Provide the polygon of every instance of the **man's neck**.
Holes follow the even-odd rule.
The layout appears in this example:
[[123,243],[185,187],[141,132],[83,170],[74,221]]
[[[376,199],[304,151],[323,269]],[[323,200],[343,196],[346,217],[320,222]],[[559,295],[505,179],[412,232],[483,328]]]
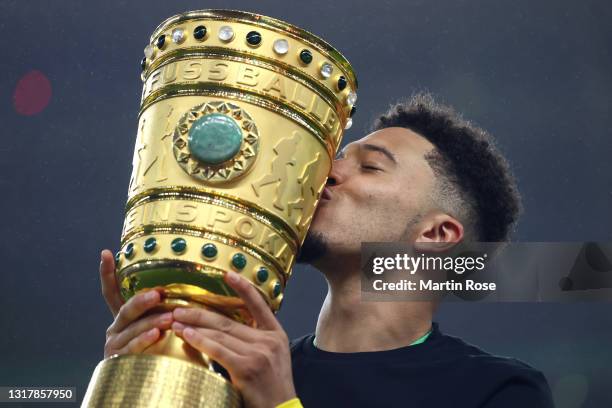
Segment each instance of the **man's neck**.
[[317,347],[323,350],[333,352],[360,352],[388,350],[407,346],[425,334],[430,330],[434,306],[431,302],[406,301],[402,302],[374,302],[361,300],[359,273],[343,273],[337,274],[333,278],[327,277],[328,285],[328,292],[321,309],[316,328],[316,341]]

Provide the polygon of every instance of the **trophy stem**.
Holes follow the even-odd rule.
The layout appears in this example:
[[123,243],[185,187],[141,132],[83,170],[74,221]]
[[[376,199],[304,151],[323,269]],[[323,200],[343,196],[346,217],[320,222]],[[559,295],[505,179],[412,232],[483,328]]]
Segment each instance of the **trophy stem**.
[[207,355],[195,349],[179,337],[171,330],[161,331],[160,339],[142,352],[142,354],[153,355],[161,355],[175,358],[202,366],[212,371],[212,362]]
[[[236,408],[241,406],[241,399],[236,389],[220,374],[214,371],[212,361],[207,355],[192,347],[171,330],[164,330],[157,341],[146,349],[141,354],[114,356],[99,363],[95,370],[81,407],[93,408],[106,407],[116,408],[121,407],[152,408],[177,406],[182,407]],[[190,307],[205,307],[195,302],[165,298],[165,303],[155,310],[160,312],[172,310],[178,305]],[[171,303],[172,299],[179,304]]]

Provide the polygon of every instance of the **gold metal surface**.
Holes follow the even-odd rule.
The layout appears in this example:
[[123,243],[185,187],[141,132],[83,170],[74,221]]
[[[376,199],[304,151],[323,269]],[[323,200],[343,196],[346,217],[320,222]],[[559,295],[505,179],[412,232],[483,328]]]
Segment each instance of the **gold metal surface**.
[[[213,44],[232,49],[238,49],[250,52],[256,55],[266,55],[278,60],[271,50],[260,45],[256,48],[249,47],[245,42],[245,34],[255,26],[262,34],[265,41],[266,37],[273,39],[284,38],[291,41],[290,50],[297,51],[302,48],[307,48],[313,51],[315,65],[311,64],[303,70],[308,73],[314,78],[319,78],[317,62],[328,61],[347,77],[353,90],[358,86],[355,74],[350,64],[342,54],[325,41],[310,32],[280,20],[252,13],[235,10],[200,10],[185,13],[171,17],[160,24],[149,39],[152,44],[162,34],[170,34],[175,27],[186,27],[192,30],[203,21],[207,21],[209,30],[203,42],[210,40]],[[235,30],[235,40],[228,44],[217,39],[216,35],[218,28],[224,25],[230,25]],[[189,37],[186,44],[180,44],[181,47],[187,47],[191,44],[199,45],[199,42],[191,42]],[[288,63],[303,68],[304,64]]]
[[134,408],[171,408],[175,407],[196,408],[240,407],[240,396],[228,382],[219,375],[199,365],[176,358],[159,355],[123,355],[109,358],[99,363],[94,373],[95,383],[90,384],[90,388],[83,401],[83,406],[90,407],[119,408],[127,407]]
[[[146,49],[142,75],[143,89],[125,217],[115,271],[124,299],[151,288],[162,288],[162,303],[157,312],[181,306],[207,308],[248,325],[255,324],[243,302],[223,280],[226,271],[237,271],[253,285],[274,312],[278,310],[298,251],[305,237],[354,105],[357,82],[350,64],[339,52],[315,35],[282,21],[250,13],[225,10],[201,10],[168,18],[155,30]],[[186,344],[170,331],[164,331],[160,339],[141,355],[115,356],[98,364],[82,406],[91,407],[176,407],[239,407],[241,398],[231,384],[215,372],[209,357]],[[260,41],[246,41],[255,31]]]

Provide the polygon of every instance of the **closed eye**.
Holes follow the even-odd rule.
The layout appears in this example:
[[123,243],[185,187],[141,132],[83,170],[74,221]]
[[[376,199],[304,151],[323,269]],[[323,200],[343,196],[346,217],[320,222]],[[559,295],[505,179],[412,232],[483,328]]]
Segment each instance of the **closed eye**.
[[361,165],[361,167],[363,170],[372,171],[380,171],[383,170],[379,168],[374,166],[368,165]]

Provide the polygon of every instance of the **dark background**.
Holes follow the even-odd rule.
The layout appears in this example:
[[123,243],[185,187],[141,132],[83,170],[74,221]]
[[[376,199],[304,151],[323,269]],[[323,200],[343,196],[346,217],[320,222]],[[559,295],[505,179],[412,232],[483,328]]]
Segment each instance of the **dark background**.
[[[610,241],[612,198],[612,144],[610,119],[612,96],[612,8],[608,1],[455,1],[163,1],[0,1],[0,116],[1,120],[0,175],[2,218],[0,321],[0,385],[75,385],[81,400],[95,365],[103,358],[104,331],[112,320],[100,293],[98,274],[99,253],[102,248],[118,249],[131,166],[141,88],[139,59],[152,31],[164,18],[182,11],[205,8],[232,8],[257,12],[285,20],[316,33],[338,48],[353,64],[360,80],[358,110],[353,128],[345,135],[345,143],[365,135],[374,116],[395,100],[426,88],[492,133],[512,163],[519,180],[526,211],[514,239],[524,241]],[[497,354],[515,356],[544,371],[559,407],[609,407],[612,403],[612,309],[610,303],[541,304],[450,304],[444,305],[437,317],[442,329]],[[315,269],[297,266],[280,317],[291,338],[313,331],[326,284]],[[48,106],[36,115],[24,115],[16,112],[15,91],[18,80],[34,69],[48,77],[53,91]]]

